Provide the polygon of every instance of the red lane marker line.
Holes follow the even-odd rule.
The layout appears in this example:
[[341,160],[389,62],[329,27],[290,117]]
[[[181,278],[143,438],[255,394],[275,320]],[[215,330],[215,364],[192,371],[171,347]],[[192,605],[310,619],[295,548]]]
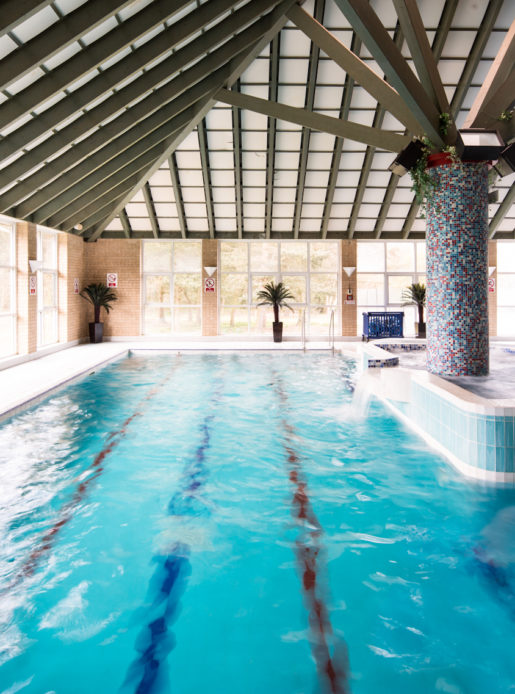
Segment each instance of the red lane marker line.
[[127,432],[127,428],[134,419],[142,415],[141,410],[144,404],[154,397],[157,393],[170,379],[175,371],[175,366],[169,374],[157,385],[152,387],[141,401],[138,409],[124,421],[120,428],[110,433],[106,439],[107,443],[97,455],[92,463],[86,471],[93,470],[93,474],[79,484],[72,497],[62,508],[61,516],[50,529],[44,533],[38,545],[30,554],[17,574],[8,586],[0,591],[0,595],[16,586],[24,579],[32,576],[36,569],[42,556],[51,550],[60,531],[72,518],[75,510],[85,495],[91,485],[102,473],[105,468],[102,464],[105,459],[121,441]]
[[[323,688],[332,694],[349,694],[350,690],[346,647],[339,653],[331,654],[328,642],[333,632],[326,603],[319,593],[320,587],[319,575],[320,569],[319,555],[322,548],[321,538],[323,533],[321,526],[309,500],[307,484],[302,478],[302,468],[301,463],[292,445],[292,440],[295,435],[294,427],[283,418],[282,423],[285,433],[284,449],[287,454],[289,479],[294,488],[291,505],[293,516],[305,526],[305,532],[296,540],[296,554],[298,566],[302,576],[302,586],[304,598],[308,613],[311,647]],[[283,407],[287,405],[287,397],[280,381],[276,378],[278,396]]]

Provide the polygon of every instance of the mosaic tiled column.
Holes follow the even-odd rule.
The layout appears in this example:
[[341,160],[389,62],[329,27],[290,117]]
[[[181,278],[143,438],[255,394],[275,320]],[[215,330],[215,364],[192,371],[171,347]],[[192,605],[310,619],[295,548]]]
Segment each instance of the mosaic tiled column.
[[430,372],[443,375],[487,375],[489,365],[488,312],[487,280],[488,276],[488,217],[487,200],[488,188],[486,163],[457,163],[436,160],[437,165],[430,169],[430,174],[437,185],[427,204],[426,242],[427,270],[427,367]]

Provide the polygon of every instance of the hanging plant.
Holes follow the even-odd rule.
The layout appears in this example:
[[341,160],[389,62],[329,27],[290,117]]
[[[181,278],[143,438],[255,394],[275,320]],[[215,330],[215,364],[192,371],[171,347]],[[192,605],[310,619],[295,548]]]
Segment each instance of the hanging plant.
[[422,141],[424,145],[422,149],[421,154],[414,167],[409,170],[412,181],[412,191],[414,192],[416,201],[421,205],[422,211],[422,218],[425,218],[426,206],[427,200],[433,192],[436,186],[436,182],[427,170],[428,159],[431,152],[434,148],[432,144],[428,138],[424,137]]

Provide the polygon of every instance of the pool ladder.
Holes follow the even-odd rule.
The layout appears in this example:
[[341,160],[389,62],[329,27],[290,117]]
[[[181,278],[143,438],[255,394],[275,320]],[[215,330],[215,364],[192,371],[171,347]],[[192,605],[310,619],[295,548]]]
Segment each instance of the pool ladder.
[[331,313],[329,327],[329,345],[333,356],[334,355],[335,349],[335,321],[334,310],[332,310]]

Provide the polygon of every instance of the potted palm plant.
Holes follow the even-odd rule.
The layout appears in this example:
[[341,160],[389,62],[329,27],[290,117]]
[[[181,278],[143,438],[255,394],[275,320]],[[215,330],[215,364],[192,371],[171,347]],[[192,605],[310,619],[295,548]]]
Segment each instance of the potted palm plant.
[[91,343],[98,343],[103,341],[103,322],[100,322],[100,311],[103,307],[108,314],[112,307],[112,303],[118,299],[115,293],[103,283],[89,283],[80,293],[81,297],[85,299],[93,305],[94,309],[94,322],[89,323],[89,335]]
[[293,311],[293,308],[288,304],[286,300],[294,300],[294,297],[286,286],[281,282],[276,283],[273,281],[265,284],[261,290],[257,293],[258,302],[258,306],[265,305],[271,305],[274,311],[273,334],[273,338],[274,342],[282,342],[282,337],[283,323],[279,321],[279,309],[284,307]]
[[402,294],[403,306],[408,305],[416,305],[418,310],[418,323],[415,323],[415,327],[418,338],[426,338],[426,325],[424,321],[424,309],[426,301],[426,286],[422,283],[414,283],[403,289]]

